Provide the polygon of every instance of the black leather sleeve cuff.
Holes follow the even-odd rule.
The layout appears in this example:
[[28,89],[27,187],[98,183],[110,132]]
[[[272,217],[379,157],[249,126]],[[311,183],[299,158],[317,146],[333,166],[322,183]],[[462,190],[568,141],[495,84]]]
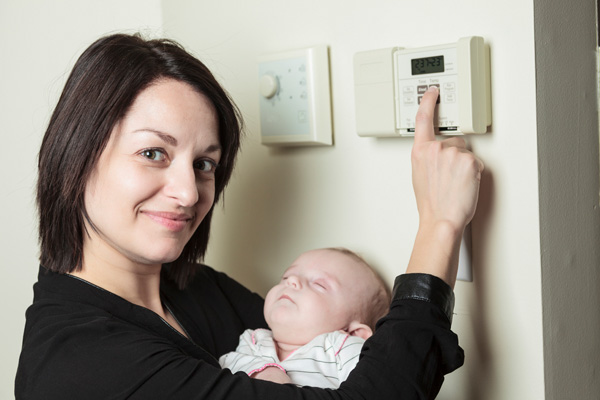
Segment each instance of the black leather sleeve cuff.
[[409,299],[429,302],[434,304],[441,308],[448,318],[451,324],[452,321],[455,297],[451,287],[441,279],[433,275],[417,273],[405,274],[398,276],[395,280],[392,296],[392,301]]

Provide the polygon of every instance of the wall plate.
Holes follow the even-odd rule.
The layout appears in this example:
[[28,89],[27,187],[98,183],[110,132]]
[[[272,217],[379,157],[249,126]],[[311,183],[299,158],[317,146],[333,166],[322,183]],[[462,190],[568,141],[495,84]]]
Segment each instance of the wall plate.
[[259,80],[259,100],[261,135],[262,144],[277,146],[332,145],[332,129],[328,49],[323,45],[309,48],[262,56],[259,60],[258,68]]

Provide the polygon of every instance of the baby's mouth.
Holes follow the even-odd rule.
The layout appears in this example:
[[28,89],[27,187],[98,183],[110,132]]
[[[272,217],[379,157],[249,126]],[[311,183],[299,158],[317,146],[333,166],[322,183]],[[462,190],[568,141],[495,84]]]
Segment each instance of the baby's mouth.
[[293,302],[293,300],[288,295],[284,294],[280,296],[279,300],[281,300],[285,299],[291,302]]

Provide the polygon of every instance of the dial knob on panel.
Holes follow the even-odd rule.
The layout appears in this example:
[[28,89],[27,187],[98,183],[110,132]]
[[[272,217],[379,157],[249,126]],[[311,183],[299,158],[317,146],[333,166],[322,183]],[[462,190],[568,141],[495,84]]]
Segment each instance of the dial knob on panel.
[[262,96],[268,99],[274,96],[277,92],[279,88],[279,85],[277,77],[269,74],[264,74],[260,79],[259,86],[260,84],[260,92]]

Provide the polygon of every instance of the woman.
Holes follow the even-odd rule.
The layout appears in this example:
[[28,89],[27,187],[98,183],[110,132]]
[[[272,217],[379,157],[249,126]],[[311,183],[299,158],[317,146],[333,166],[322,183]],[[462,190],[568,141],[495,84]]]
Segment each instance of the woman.
[[[358,366],[337,391],[276,384],[221,370],[215,358],[234,349],[241,331],[267,327],[262,315],[263,300],[224,275],[198,263],[206,251],[213,207],[230,178],[240,140],[241,125],[238,111],[205,66],[173,42],[118,34],[99,39],[82,54],[71,74],[49,124],[39,155],[38,206],[40,217],[41,264],[38,282],[34,285],[34,302],[27,312],[27,321],[15,387],[16,398],[151,398],[214,399],[293,398],[313,399],[336,398],[434,398],[445,375],[463,364],[463,352],[450,328],[458,249],[462,231],[475,213],[482,163],[465,149],[461,138],[436,143],[431,119],[438,93],[434,88],[423,97],[413,151],[413,183],[421,219],[407,274],[397,278],[390,313],[380,321],[376,332],[365,345]],[[268,367],[254,378],[266,378],[281,371]]]

